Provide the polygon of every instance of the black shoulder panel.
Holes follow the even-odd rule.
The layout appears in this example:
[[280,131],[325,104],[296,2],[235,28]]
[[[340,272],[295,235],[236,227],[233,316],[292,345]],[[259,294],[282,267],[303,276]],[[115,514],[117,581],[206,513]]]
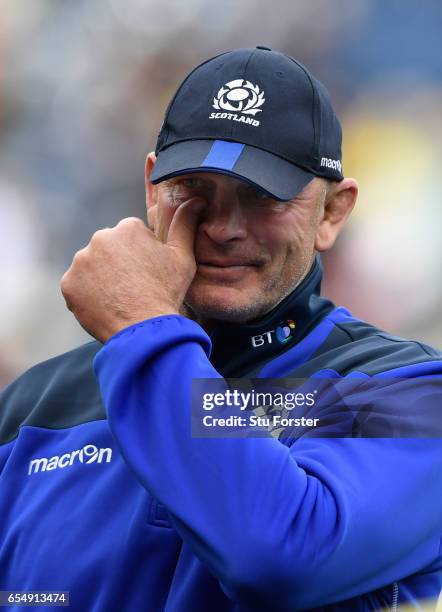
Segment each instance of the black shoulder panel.
[[326,369],[334,370],[343,376],[355,371],[364,373],[370,376],[397,368],[432,361],[441,361],[441,353],[437,349],[418,342],[391,335],[363,321],[351,320],[352,321],[338,323],[325,341],[308,361],[296,369],[296,377],[307,377],[319,370]]
[[0,394],[0,445],[15,438],[21,425],[31,425],[56,429],[70,427],[84,422],[106,418],[99,390],[92,367],[92,360],[102,345],[97,342],[90,342],[76,349],[34,366],[8,386]]

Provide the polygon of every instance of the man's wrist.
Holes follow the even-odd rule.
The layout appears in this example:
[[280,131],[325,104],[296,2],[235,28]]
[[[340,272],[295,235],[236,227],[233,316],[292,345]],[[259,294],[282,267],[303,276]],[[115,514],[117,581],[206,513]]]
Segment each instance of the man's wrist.
[[162,316],[173,315],[181,315],[184,313],[172,307],[157,307],[153,308],[150,308],[136,315],[116,321],[103,333],[103,342],[105,342],[113,336],[125,329],[142,322],[146,320]]

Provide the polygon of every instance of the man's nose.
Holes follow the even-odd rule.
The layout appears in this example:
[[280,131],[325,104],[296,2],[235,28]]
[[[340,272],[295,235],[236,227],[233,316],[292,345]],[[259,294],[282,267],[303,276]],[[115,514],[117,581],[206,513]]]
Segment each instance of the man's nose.
[[247,226],[243,208],[236,194],[230,191],[226,192],[217,192],[210,197],[207,206],[202,214],[202,220],[197,231],[203,232],[213,241],[220,244],[234,240],[241,240],[247,237]]

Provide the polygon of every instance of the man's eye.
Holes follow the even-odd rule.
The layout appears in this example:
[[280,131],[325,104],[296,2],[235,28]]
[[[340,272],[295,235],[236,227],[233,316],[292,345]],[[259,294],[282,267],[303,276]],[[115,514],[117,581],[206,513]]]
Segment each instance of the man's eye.
[[256,199],[263,200],[267,200],[271,199],[269,195],[267,193],[260,191],[256,191],[255,194]]
[[252,200],[258,202],[267,202],[271,199],[269,195],[266,193],[260,190],[250,189],[246,194],[247,197]]
[[197,178],[186,178],[181,181],[182,185],[188,188],[194,189],[199,188],[203,185],[201,179]]

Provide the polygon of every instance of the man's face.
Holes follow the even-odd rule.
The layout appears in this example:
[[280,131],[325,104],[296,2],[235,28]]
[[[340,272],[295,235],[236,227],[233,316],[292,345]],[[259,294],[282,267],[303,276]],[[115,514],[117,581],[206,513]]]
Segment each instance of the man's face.
[[238,322],[250,321],[267,313],[294,289],[307,273],[313,260],[315,236],[322,214],[325,192],[325,183],[323,179],[315,178],[292,200],[285,202],[275,200],[246,183],[224,175],[204,172],[186,175],[162,182],[157,186],[156,227],[168,227],[177,208],[191,198],[201,198],[208,202],[202,213],[195,240],[195,257],[197,265],[197,272],[186,296],[186,302],[199,317],[208,320],[222,320]]

